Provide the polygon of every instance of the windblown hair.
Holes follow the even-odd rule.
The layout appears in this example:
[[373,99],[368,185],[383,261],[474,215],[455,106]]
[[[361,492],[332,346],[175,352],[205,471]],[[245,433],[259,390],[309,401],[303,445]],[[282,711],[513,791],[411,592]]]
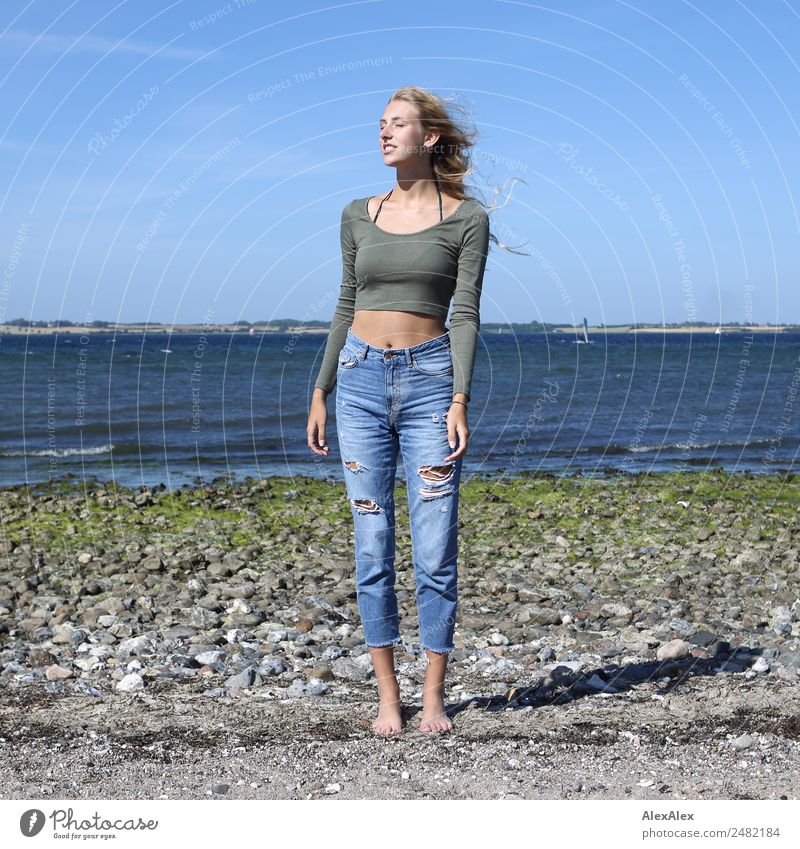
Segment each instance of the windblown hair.
[[[439,188],[458,200],[470,199],[484,206],[489,213],[506,204],[508,199],[498,207],[494,202],[501,189],[495,185],[492,205],[488,207],[483,201],[467,193],[464,180],[475,168],[470,161],[469,149],[477,142],[478,132],[466,128],[466,122],[459,124],[453,116],[444,99],[423,88],[405,85],[394,92],[386,104],[398,100],[413,104],[424,130],[439,133],[439,138],[431,149],[431,166]],[[490,230],[490,237],[500,248],[513,253],[523,253],[503,244]],[[511,178],[523,182],[520,178]]]

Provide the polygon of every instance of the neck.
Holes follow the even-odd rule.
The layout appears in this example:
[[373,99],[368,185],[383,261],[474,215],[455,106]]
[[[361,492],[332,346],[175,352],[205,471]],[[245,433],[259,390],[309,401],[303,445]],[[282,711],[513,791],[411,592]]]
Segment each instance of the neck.
[[427,169],[424,174],[412,176],[402,175],[398,172],[397,181],[392,190],[392,201],[399,200],[405,205],[412,206],[423,206],[430,200],[435,200],[441,192],[438,183],[431,169]]

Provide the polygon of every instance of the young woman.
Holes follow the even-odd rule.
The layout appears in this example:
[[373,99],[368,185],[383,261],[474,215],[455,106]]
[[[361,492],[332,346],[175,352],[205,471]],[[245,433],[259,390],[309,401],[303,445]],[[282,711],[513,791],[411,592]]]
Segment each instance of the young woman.
[[[326,397],[337,383],[336,425],[347,490],[354,517],[357,597],[359,610],[377,678],[380,702],[373,730],[384,735],[402,731],[400,695],[394,667],[394,645],[400,642],[397,601],[394,588],[395,520],[393,496],[398,450],[402,451],[406,473],[421,644],[428,656],[420,731],[449,731],[453,726],[444,705],[444,680],[456,622],[458,497],[462,460],[469,442],[467,413],[480,320],[479,307],[490,236],[488,214],[480,203],[465,194],[463,179],[467,172],[466,149],[475,142],[457,126],[438,97],[419,87],[402,87],[393,94],[379,122],[379,140],[384,163],[396,169],[396,185],[379,196],[354,199],[344,207],[341,220],[343,271],[341,290],[312,399],[307,431],[309,449],[328,457]],[[453,304],[449,332],[444,324],[452,298]]]

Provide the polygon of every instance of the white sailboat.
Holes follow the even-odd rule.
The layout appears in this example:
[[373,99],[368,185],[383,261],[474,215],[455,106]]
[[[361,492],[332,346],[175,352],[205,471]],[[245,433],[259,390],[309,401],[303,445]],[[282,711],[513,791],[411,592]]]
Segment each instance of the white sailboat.
[[593,340],[590,340],[588,334],[588,325],[587,320],[584,316],[583,321],[583,338],[577,337],[573,340],[576,344],[593,344]]

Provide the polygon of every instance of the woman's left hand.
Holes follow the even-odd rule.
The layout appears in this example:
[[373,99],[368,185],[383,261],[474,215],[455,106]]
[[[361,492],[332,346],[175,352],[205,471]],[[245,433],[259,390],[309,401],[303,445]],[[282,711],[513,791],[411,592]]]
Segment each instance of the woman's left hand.
[[465,454],[467,448],[469,437],[469,430],[467,420],[467,407],[463,404],[453,402],[449,410],[447,416],[448,441],[452,448],[458,445],[454,451],[443,459],[443,462],[450,462],[456,460]]

